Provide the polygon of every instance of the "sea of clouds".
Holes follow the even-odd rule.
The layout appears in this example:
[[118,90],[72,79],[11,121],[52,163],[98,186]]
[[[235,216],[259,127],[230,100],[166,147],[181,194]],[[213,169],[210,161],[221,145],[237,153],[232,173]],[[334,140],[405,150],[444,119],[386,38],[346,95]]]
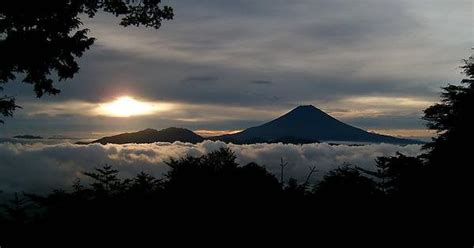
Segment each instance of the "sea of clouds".
[[348,163],[373,170],[376,158],[380,156],[393,155],[398,151],[406,155],[416,155],[420,153],[421,146],[417,145],[400,146],[388,144],[375,144],[360,146],[317,144],[294,145],[290,144],[259,144],[243,145],[227,144],[217,141],[205,141],[201,143],[195,144],[178,142],[170,143],[136,144],[116,145],[112,144],[104,145],[99,144],[79,145],[68,143],[53,144],[35,143],[31,144],[6,142],[0,144],[0,190],[5,193],[12,192],[31,192],[38,193],[47,192],[59,188],[69,187],[76,178],[84,178],[82,171],[89,171],[107,164],[112,165],[120,171],[120,175],[124,177],[133,176],[142,171],[149,173],[160,178],[169,168],[164,162],[172,157],[177,158],[185,155],[198,156],[226,146],[235,152],[239,165],[254,162],[263,165],[271,172],[278,176],[280,175],[280,158],[289,163],[285,170],[285,178],[293,177],[301,180],[305,178],[312,166],[316,166],[319,171],[314,175],[313,180],[318,180],[329,170],[336,168],[344,163]]

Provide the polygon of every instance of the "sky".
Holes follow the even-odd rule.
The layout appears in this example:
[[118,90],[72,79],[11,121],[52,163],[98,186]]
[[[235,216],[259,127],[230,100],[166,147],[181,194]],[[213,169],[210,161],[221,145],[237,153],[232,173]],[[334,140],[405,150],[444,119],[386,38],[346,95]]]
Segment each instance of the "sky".
[[[174,8],[175,20],[164,22],[160,30],[119,26],[116,17],[101,13],[93,19],[83,18],[83,22],[97,42],[79,59],[80,71],[73,79],[55,84],[62,91],[60,95],[35,98],[31,86],[15,82],[8,84],[3,93],[15,96],[22,108],[0,128],[0,136],[8,137],[20,134],[32,134],[46,136],[60,135],[69,137],[94,138],[114,133],[152,128],[159,129],[171,126],[184,127],[208,135],[239,130],[264,123],[287,112],[298,105],[311,104],[347,123],[365,129],[398,136],[414,137],[429,136],[421,119],[423,109],[438,101],[440,88],[448,83],[458,83],[462,78],[459,68],[462,59],[470,55],[473,44],[473,2],[469,0],[402,0],[398,1],[366,0],[300,0],[296,1],[266,0],[202,1],[176,0],[165,2]],[[118,116],[109,110],[131,105],[106,105],[122,96],[127,96],[151,108],[134,116]]]

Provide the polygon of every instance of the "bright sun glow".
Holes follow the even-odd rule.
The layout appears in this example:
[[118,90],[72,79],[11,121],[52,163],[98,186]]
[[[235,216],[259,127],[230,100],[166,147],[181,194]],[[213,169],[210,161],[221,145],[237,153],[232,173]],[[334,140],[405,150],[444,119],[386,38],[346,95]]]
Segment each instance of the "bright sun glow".
[[152,114],[159,111],[163,111],[168,110],[170,106],[168,104],[160,103],[147,102],[139,101],[131,97],[127,96],[122,96],[111,102],[102,104],[99,107],[98,112],[105,115],[115,117],[127,117]]

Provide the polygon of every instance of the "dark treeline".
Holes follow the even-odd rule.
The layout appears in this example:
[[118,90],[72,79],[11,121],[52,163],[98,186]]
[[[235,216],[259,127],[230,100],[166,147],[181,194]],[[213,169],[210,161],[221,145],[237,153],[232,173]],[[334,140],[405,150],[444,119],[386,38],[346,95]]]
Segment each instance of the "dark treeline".
[[0,220],[2,227],[22,233],[24,229],[42,232],[51,228],[66,227],[99,226],[106,230],[117,226],[126,227],[143,226],[148,223],[168,226],[183,223],[217,222],[224,225],[237,222],[257,220],[265,225],[269,223],[292,220],[298,221],[317,216],[320,221],[327,218],[326,214],[337,214],[330,219],[348,219],[354,214],[379,213],[378,207],[384,206],[418,197],[420,176],[425,167],[418,158],[407,157],[401,154],[377,160],[377,171],[367,171],[351,165],[343,165],[327,173],[320,182],[314,185],[292,179],[282,183],[275,175],[269,173],[266,168],[255,163],[239,165],[235,162],[236,157],[232,151],[227,148],[223,148],[200,157],[186,157],[169,161],[170,170],[161,180],[145,173],[141,173],[132,178],[119,178],[119,172],[111,166],[104,166],[93,171],[82,173],[92,182],[85,185],[78,179],[69,190],[61,189],[44,196],[25,193],[21,195],[17,194],[9,203],[3,205],[4,213]]

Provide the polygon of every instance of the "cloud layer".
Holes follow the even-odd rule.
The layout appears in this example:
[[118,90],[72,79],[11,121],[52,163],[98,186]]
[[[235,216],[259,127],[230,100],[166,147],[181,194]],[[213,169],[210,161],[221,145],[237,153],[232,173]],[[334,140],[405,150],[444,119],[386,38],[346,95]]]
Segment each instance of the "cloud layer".
[[121,171],[121,176],[128,177],[133,176],[139,172],[144,171],[160,178],[169,168],[163,163],[171,157],[180,157],[185,155],[198,156],[215,150],[224,146],[229,146],[235,153],[240,164],[256,162],[264,166],[275,175],[279,175],[279,164],[282,157],[288,164],[286,176],[302,179],[307,175],[310,166],[316,166],[320,172],[315,175],[314,181],[318,179],[327,171],[345,163],[349,163],[367,168],[373,168],[375,157],[386,155],[393,155],[397,150],[407,155],[417,155],[420,151],[420,145],[399,146],[386,144],[378,144],[362,146],[331,146],[327,144],[288,145],[282,144],[227,145],[221,142],[206,141],[197,144],[193,144],[177,142],[171,144],[167,143],[117,145],[102,145],[98,144],[78,145],[67,143],[49,145],[39,143],[31,144],[9,143],[0,143],[0,190],[7,192],[45,192],[60,187],[69,187],[76,177],[82,177],[81,172],[91,170],[102,165],[109,164]]

